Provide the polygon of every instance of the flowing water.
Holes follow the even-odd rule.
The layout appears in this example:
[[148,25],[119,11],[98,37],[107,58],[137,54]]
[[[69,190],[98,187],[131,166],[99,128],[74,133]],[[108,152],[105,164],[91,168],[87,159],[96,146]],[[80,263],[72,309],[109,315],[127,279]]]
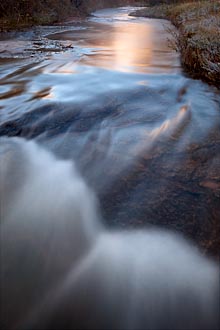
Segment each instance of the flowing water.
[[218,329],[219,270],[213,261],[203,256],[192,243],[185,241],[179,233],[183,234],[203,251],[218,257],[219,246],[220,192],[220,96],[218,90],[199,81],[188,78],[181,70],[179,55],[169,47],[172,27],[167,21],[128,17],[131,7],[97,11],[90,18],[79,24],[44,28],[40,30],[12,35],[0,42],[6,49],[0,56],[0,100],[1,169],[0,176],[1,217],[1,301],[4,313],[1,321],[3,329],[155,329],[160,330],[193,329]]

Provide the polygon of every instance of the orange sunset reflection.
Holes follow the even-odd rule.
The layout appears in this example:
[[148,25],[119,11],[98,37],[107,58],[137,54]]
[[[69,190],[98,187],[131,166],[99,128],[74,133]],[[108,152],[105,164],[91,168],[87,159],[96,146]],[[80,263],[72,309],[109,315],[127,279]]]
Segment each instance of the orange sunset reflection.
[[142,72],[143,68],[151,64],[153,54],[152,53],[152,26],[145,24],[138,24],[129,23],[125,24],[121,24],[120,27],[115,27],[104,32],[92,39],[90,45],[99,49],[96,52],[82,59],[83,63],[95,66],[100,66],[105,68],[123,71],[131,71]]
[[152,33],[152,29],[149,25],[133,24],[129,24],[129,26],[125,25],[121,26],[120,32],[114,34],[112,42],[113,54],[113,58],[112,60],[114,69],[119,69],[130,70],[130,68],[139,68],[142,72],[142,67],[147,65],[151,62],[152,54],[152,42],[151,37]]

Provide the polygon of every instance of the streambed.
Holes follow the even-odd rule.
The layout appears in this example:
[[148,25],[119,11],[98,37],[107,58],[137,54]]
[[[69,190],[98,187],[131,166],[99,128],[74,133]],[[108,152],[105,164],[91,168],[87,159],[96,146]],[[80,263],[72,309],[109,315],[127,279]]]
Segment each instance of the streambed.
[[204,251],[216,256],[219,250],[220,188],[220,111],[219,106],[220,98],[218,90],[199,81],[188,78],[182,71],[178,54],[169,47],[170,22],[163,20],[136,18],[128,15],[134,8],[127,7],[116,9],[107,9],[95,12],[91,17],[80,23],[57,27],[45,27],[23,33],[10,35],[10,41],[2,37],[1,46],[7,50],[1,52],[0,83],[1,114],[0,135],[22,137],[33,140],[40,144],[60,158],[75,161],[80,172],[98,196],[104,221],[108,226],[117,228],[144,227],[154,225],[183,233],[202,247]]

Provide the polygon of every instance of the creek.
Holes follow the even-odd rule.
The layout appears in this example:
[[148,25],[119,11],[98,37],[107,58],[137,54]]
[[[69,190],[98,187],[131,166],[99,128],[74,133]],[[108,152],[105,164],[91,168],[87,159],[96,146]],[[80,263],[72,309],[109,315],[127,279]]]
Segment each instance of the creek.
[[[44,27],[26,32],[12,33],[1,37],[0,70],[0,96],[1,176],[0,188],[2,211],[1,238],[3,271],[1,280],[5,313],[2,323],[4,329],[142,329],[217,329],[218,271],[214,263],[201,255],[192,244],[196,245],[202,252],[219,257],[220,197],[220,96],[216,88],[190,78],[182,71],[179,54],[171,48],[173,26],[166,20],[140,18],[129,16],[134,7],[99,10],[82,22],[55,27]],[[184,236],[192,242],[185,242],[180,235]],[[69,311],[70,306],[74,306],[74,313]]]

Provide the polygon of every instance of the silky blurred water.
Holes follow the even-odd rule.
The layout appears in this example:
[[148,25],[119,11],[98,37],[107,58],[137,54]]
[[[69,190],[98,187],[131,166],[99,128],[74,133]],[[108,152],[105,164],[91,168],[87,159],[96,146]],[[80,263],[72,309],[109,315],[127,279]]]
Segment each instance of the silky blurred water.
[[97,200],[93,192],[88,187],[76,169],[73,162],[59,160],[32,141],[28,142],[20,138],[1,138],[1,170],[0,174],[1,212],[1,265],[0,282],[2,307],[1,324],[3,329],[171,329],[218,329],[219,285],[219,268],[215,263],[202,255],[197,248],[177,234],[159,229],[115,231],[108,230],[103,226]]
[[215,264],[200,255],[196,248],[176,234],[183,234],[204,253],[218,257],[220,243],[218,234],[220,214],[219,192],[220,186],[220,96],[218,90],[198,80],[191,79],[182,72],[179,55],[171,48],[173,27],[165,20],[135,18],[128,15],[133,7],[99,10],[82,23],[57,27],[43,27],[31,32],[21,32],[1,39],[0,43],[7,51],[1,52],[0,67],[0,97],[1,173],[1,239],[3,268],[1,283],[3,290],[2,299],[6,315],[3,319],[3,328],[12,329],[96,329],[199,329],[218,328],[218,270]]

